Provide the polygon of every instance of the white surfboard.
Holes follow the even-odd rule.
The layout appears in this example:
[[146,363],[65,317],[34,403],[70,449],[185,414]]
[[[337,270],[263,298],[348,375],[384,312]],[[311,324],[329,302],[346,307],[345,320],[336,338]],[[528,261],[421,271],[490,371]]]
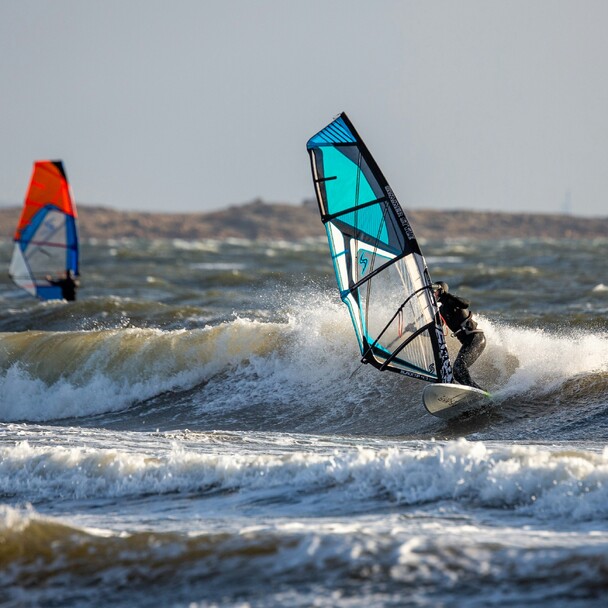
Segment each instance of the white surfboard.
[[452,419],[467,413],[473,412],[482,408],[487,405],[491,397],[490,393],[485,391],[468,386],[456,384],[435,383],[427,385],[423,392],[423,402],[425,407],[430,414],[445,419]]

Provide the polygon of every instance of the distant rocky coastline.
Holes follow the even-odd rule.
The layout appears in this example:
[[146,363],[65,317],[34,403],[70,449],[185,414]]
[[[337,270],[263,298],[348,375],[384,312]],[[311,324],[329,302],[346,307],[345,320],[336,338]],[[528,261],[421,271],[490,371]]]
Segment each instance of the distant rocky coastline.
[[[157,213],[122,211],[106,207],[78,204],[79,232],[82,239],[139,238],[151,239],[164,238],[180,238],[190,240],[239,238],[264,240],[277,239],[290,241],[325,235],[316,202],[308,201],[298,205],[256,201],[218,211],[205,213]],[[477,239],[520,238],[587,238],[608,237],[608,217],[591,218],[567,215],[484,212],[465,210],[443,211],[416,209],[408,209],[407,214],[418,238],[457,237]],[[0,238],[11,238],[20,213],[20,207],[0,207]]]

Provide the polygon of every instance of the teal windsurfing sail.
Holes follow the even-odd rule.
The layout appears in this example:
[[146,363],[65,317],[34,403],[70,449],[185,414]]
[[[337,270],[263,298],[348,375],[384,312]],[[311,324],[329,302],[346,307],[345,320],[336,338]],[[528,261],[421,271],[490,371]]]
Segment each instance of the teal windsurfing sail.
[[452,370],[437,304],[433,295],[431,279],[417,240],[401,206],[377,164],[346,115],[342,114],[307,142],[314,184],[322,221],[325,226],[340,294],[350,313],[363,361],[383,370],[389,370],[426,381],[448,383],[452,381]]

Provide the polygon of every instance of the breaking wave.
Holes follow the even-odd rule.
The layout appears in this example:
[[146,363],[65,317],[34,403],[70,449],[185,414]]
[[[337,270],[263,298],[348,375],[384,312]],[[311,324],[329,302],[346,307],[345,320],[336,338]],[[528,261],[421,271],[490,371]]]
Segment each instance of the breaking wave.
[[[127,421],[129,409],[152,400],[156,408],[164,406],[170,419],[155,418],[155,426],[168,430],[176,408],[187,408],[190,422],[196,429],[212,423],[214,428],[239,428],[394,434],[434,434],[438,422],[429,420],[420,406],[421,383],[393,374],[382,374],[361,364],[348,317],[334,298],[318,294],[308,298],[306,306],[294,307],[282,323],[239,318],[198,329],[176,330],[121,328],[93,331],[0,333],[0,421],[50,421],[122,412]],[[508,408],[514,398],[531,405],[545,403],[548,397],[561,404],[566,393],[569,407],[582,403],[604,410],[608,405],[602,391],[608,383],[608,336],[591,331],[558,333],[491,322],[480,317],[488,339],[487,349],[472,369],[472,376],[495,394],[494,411],[515,419],[519,413]],[[459,346],[450,338],[450,348],[454,356]]]
[[[278,513],[307,512],[309,500],[323,500],[325,514],[342,514],[367,508],[377,509],[379,505],[409,507],[451,502],[466,508],[496,508],[530,516],[540,521],[560,519],[573,522],[608,520],[608,447],[601,451],[552,449],[544,446],[507,446],[461,440],[446,442],[409,442],[379,449],[354,445],[331,444],[314,452],[305,451],[294,436],[279,437],[272,454],[233,449],[242,439],[237,435],[220,438],[210,435],[185,433],[180,438],[158,435],[166,444],[164,449],[156,448],[153,454],[140,451],[32,445],[28,440],[0,449],[0,495],[16,500],[24,498],[36,503],[102,498],[133,498],[164,494],[180,494],[212,497],[222,492],[222,510],[229,505],[254,505],[263,498]],[[207,513],[213,515],[213,506],[209,505]],[[300,449],[291,452],[290,445]],[[128,435],[120,440],[128,443]]]

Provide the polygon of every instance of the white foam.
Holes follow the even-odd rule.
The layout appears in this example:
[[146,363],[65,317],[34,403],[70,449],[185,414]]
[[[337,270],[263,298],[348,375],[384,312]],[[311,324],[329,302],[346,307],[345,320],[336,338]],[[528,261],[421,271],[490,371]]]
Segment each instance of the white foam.
[[[290,314],[286,323],[267,323],[241,318],[213,327],[189,331],[168,331],[126,328],[88,332],[25,332],[0,335],[0,413],[0,421],[26,420],[39,421],[117,411],[168,390],[185,389],[210,380],[200,405],[208,411],[231,411],[256,405],[274,411],[277,416],[293,415],[293,408],[285,407],[295,403],[314,409],[324,406],[314,415],[332,417],[338,404],[343,414],[347,407],[357,408],[382,394],[385,400],[408,399],[403,378],[381,373],[359,363],[360,353],[348,314],[333,292],[300,294],[297,302],[289,295]],[[472,368],[473,377],[500,397],[553,390],[576,375],[607,371],[608,367],[608,341],[605,334],[571,331],[561,334],[494,323],[479,317],[487,338],[486,350]],[[419,392],[413,396],[419,403]]]
[[570,329],[560,332],[517,327],[492,322],[480,316],[479,321],[486,334],[487,346],[479,361],[472,369],[472,375],[477,378],[476,369],[485,364],[485,381],[501,388],[496,395],[503,396],[526,393],[530,391],[540,393],[553,391],[567,380],[581,374],[600,373],[608,370],[608,335]]
[[[287,324],[280,327],[280,340],[272,351],[250,357],[232,374],[226,386],[214,385],[206,397],[204,408],[232,410],[264,404],[268,411],[274,407],[278,417],[283,412],[294,413],[289,404],[300,403],[306,408],[324,407],[315,415],[331,417],[338,403],[343,415],[349,406],[358,407],[377,397],[387,401],[415,399],[419,405],[421,388],[408,392],[406,380],[393,374],[381,374],[371,367],[360,365],[360,353],[349,316],[344,306],[332,293],[301,294],[298,302],[292,302],[293,309]],[[559,333],[495,323],[480,315],[479,320],[486,334],[488,347],[471,369],[473,378],[491,390],[499,398],[527,394],[531,391],[541,394],[553,391],[575,376],[608,371],[608,342],[606,335],[579,331]],[[460,345],[451,338],[450,352],[454,358]],[[218,382],[225,382],[227,378],[217,378]]]
[[189,264],[189,268],[193,269],[206,270],[241,270],[246,267],[244,263],[232,263],[224,262],[206,263],[203,262],[199,263],[193,263]]
[[199,251],[217,253],[220,248],[221,242],[212,239],[204,240],[171,239],[171,244],[175,249],[185,251]]
[[219,372],[237,364],[266,348],[265,341],[279,326],[237,319],[231,322],[199,330],[164,331],[149,329],[119,329],[88,332],[26,332],[19,334],[0,334],[0,365],[6,370],[0,373],[0,421],[26,420],[40,421],[96,414],[124,409],[134,402],[144,400],[168,390],[188,388],[207,380]]
[[[392,384],[403,386],[404,379],[390,374],[381,374],[359,363],[360,355],[351,322],[343,304],[331,294],[310,294],[290,318],[288,348],[284,350],[272,377],[281,387],[291,386],[296,390],[304,390],[311,394],[325,395],[333,401],[338,394],[342,403],[363,394],[373,395],[375,389],[393,392]],[[472,376],[482,384],[489,387],[500,397],[527,393],[532,390],[538,393],[551,392],[575,376],[608,372],[608,334],[570,329],[561,332],[527,328],[494,322],[480,314],[478,320],[486,335],[487,345],[483,354],[471,369]],[[455,339],[450,338],[450,351],[453,360],[460,346]]]
[[[403,447],[335,449],[325,453],[297,450],[250,453],[223,451],[207,445],[205,453],[174,441],[168,449],[156,447],[151,453],[86,447],[35,446],[26,441],[0,448],[0,492],[30,501],[132,496],[176,492],[200,492],[206,489],[239,491],[234,500],[255,502],[262,497],[298,497],[302,501],[323,494],[324,512],[343,512],[347,505],[357,505],[370,500],[387,505],[426,505],[450,500],[460,505],[509,510],[544,520],[595,521],[608,520],[608,448],[601,454],[582,450],[560,451],[538,446],[490,446],[481,442],[459,441],[443,443],[409,443]],[[290,513],[298,509],[290,502]],[[230,501],[224,497],[222,508]]]
[[379,375],[368,366],[361,367],[359,350],[350,319],[343,304],[333,295],[313,294],[300,295],[301,302],[292,302],[287,324],[276,326],[275,342],[268,340],[268,352],[254,353],[226,378],[217,376],[207,388],[203,410],[233,410],[263,405],[267,413],[272,411],[274,416],[293,415],[293,404],[301,404],[304,412],[322,403],[324,412],[319,412],[317,420],[320,424],[323,416],[331,416],[338,401],[343,406],[357,402],[374,390],[374,383],[370,381],[370,372],[375,382],[388,381],[387,374]]
[[16,508],[5,504],[0,504],[0,532],[9,531],[12,533],[18,533],[23,531],[27,526],[32,518],[36,517],[35,511],[31,505],[28,505],[22,508]]

